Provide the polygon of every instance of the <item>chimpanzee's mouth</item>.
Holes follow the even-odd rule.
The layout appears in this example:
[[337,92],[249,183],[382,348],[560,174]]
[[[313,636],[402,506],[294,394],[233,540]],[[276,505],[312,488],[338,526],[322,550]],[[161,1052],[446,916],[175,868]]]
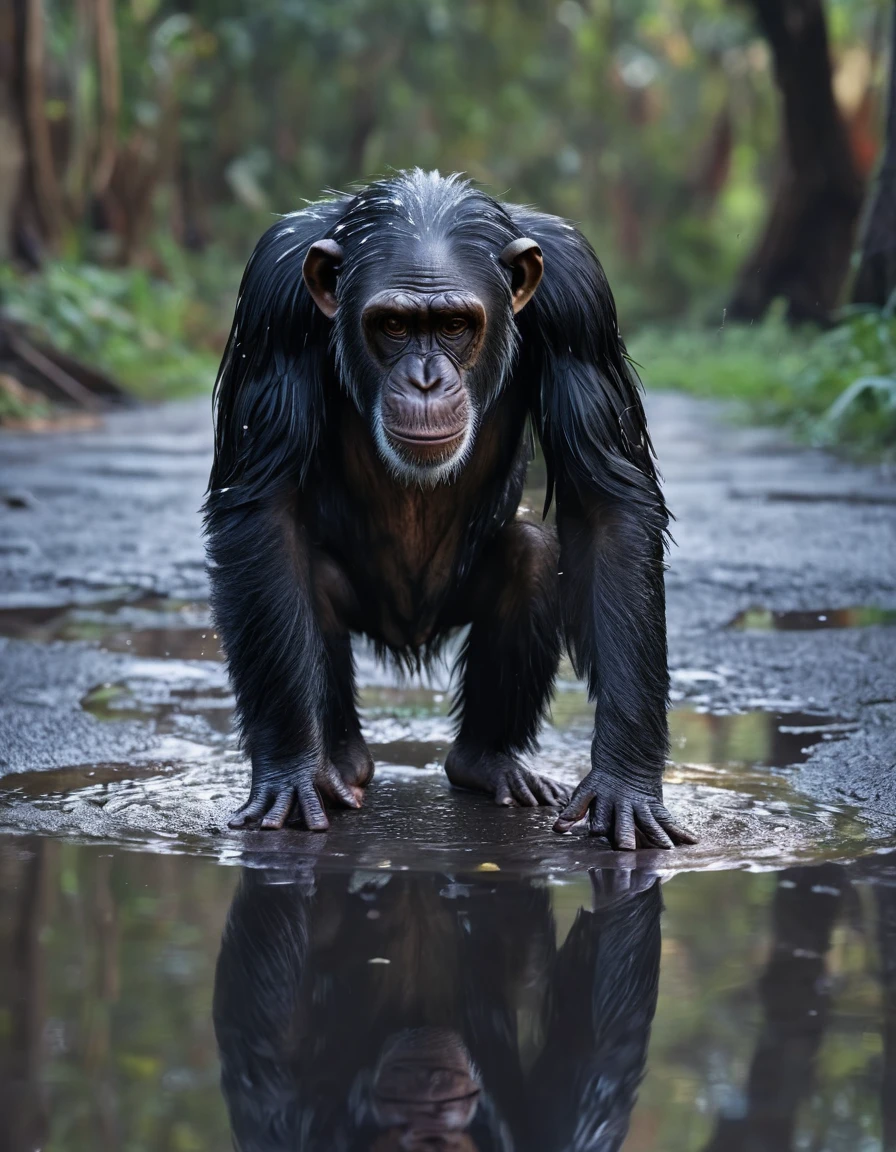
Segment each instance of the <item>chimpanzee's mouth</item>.
[[387,428],[386,431],[389,438],[397,443],[414,447],[447,447],[452,445],[463,437],[466,431],[465,425],[446,433],[441,430],[432,434],[422,434],[418,432],[408,433]]

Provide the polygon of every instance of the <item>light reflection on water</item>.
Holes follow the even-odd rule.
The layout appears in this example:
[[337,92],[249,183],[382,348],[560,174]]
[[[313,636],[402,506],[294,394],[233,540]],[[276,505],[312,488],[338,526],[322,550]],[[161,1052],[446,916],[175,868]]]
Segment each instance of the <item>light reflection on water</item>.
[[[835,1152],[892,1147],[896,1126],[896,865],[884,857],[762,874],[727,871],[682,874],[660,887],[645,873],[603,872],[540,879],[482,870],[467,874],[426,871],[234,870],[194,856],[149,854],[7,835],[0,858],[0,1020],[5,1149],[79,1152],[83,1149],[219,1150],[230,1146],[231,1127],[243,1150],[311,1149],[616,1149],[627,1129],[626,1152],[821,1148]],[[219,1046],[226,1076],[220,1089]]]

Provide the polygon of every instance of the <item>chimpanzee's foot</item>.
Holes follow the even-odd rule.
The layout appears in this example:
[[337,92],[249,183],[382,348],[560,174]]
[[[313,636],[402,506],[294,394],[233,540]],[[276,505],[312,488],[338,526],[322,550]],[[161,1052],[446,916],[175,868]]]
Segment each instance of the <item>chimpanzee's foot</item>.
[[562,807],[568,800],[569,790],[558,782],[529,770],[508,754],[475,748],[458,743],[453,744],[446,759],[445,768],[449,780],[453,787],[488,793],[500,806],[537,806]]
[[374,760],[364,739],[358,734],[348,737],[335,746],[331,754],[332,762],[344,781],[355,793],[360,801],[362,795],[360,791],[370,783],[374,773]]

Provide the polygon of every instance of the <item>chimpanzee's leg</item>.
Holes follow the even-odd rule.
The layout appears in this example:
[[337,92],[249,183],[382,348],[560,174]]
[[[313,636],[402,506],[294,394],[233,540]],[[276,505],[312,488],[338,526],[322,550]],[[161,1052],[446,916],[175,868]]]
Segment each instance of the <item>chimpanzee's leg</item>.
[[357,790],[367,785],[373,777],[374,764],[372,757],[362,736],[356,701],[355,672],[349,625],[356,612],[355,596],[342,569],[331,556],[314,548],[310,558],[311,576],[317,617],[324,645],[326,677],[325,736],[330,759],[346,783],[361,797]]
[[324,633],[328,670],[328,686],[326,710],[327,724],[327,742],[331,761],[338,770],[346,784],[354,789],[365,787],[373,777],[374,765],[372,756],[362,735],[360,721],[357,712],[354,663],[349,632],[345,631],[334,634]]
[[306,535],[288,500],[277,503],[211,507],[207,518],[212,608],[228,661],[243,746],[252,758],[252,778],[249,802],[230,819],[236,828],[260,817],[262,828],[280,828],[296,809],[310,829],[325,830],[329,825],[321,797],[345,806],[358,807],[360,800],[331,762],[328,744],[328,717],[333,677],[313,586],[311,554]]
[[551,533],[535,525],[515,520],[497,535],[471,577],[470,632],[458,664],[462,675],[461,694],[455,705],[460,720],[456,740],[446,760],[446,773],[454,786],[490,793],[499,805],[556,806],[566,802],[567,790],[561,785],[522,766],[517,756],[535,749],[539,725],[547,708],[559,661],[560,643],[556,541]]

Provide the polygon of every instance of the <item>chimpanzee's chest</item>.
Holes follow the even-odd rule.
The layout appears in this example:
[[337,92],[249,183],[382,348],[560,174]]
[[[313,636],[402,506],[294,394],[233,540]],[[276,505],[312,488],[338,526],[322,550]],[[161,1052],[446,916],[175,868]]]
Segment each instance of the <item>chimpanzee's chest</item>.
[[528,456],[522,433],[522,418],[497,411],[480,428],[473,451],[456,478],[427,486],[402,483],[391,474],[352,412],[340,427],[339,446],[343,466],[338,473],[318,474],[311,508],[315,517],[313,536],[338,563],[351,589],[354,608],[351,626],[394,648],[421,648],[445,631],[468,622],[470,590],[476,580],[478,561],[489,541],[514,514],[520,499]]
[[342,563],[355,595],[359,610],[358,628],[393,648],[417,648],[430,642],[440,631],[463,622],[459,617],[463,588],[472,557],[468,515],[456,492],[448,487],[436,492],[405,490],[382,502],[371,497],[354,508],[356,549]]

